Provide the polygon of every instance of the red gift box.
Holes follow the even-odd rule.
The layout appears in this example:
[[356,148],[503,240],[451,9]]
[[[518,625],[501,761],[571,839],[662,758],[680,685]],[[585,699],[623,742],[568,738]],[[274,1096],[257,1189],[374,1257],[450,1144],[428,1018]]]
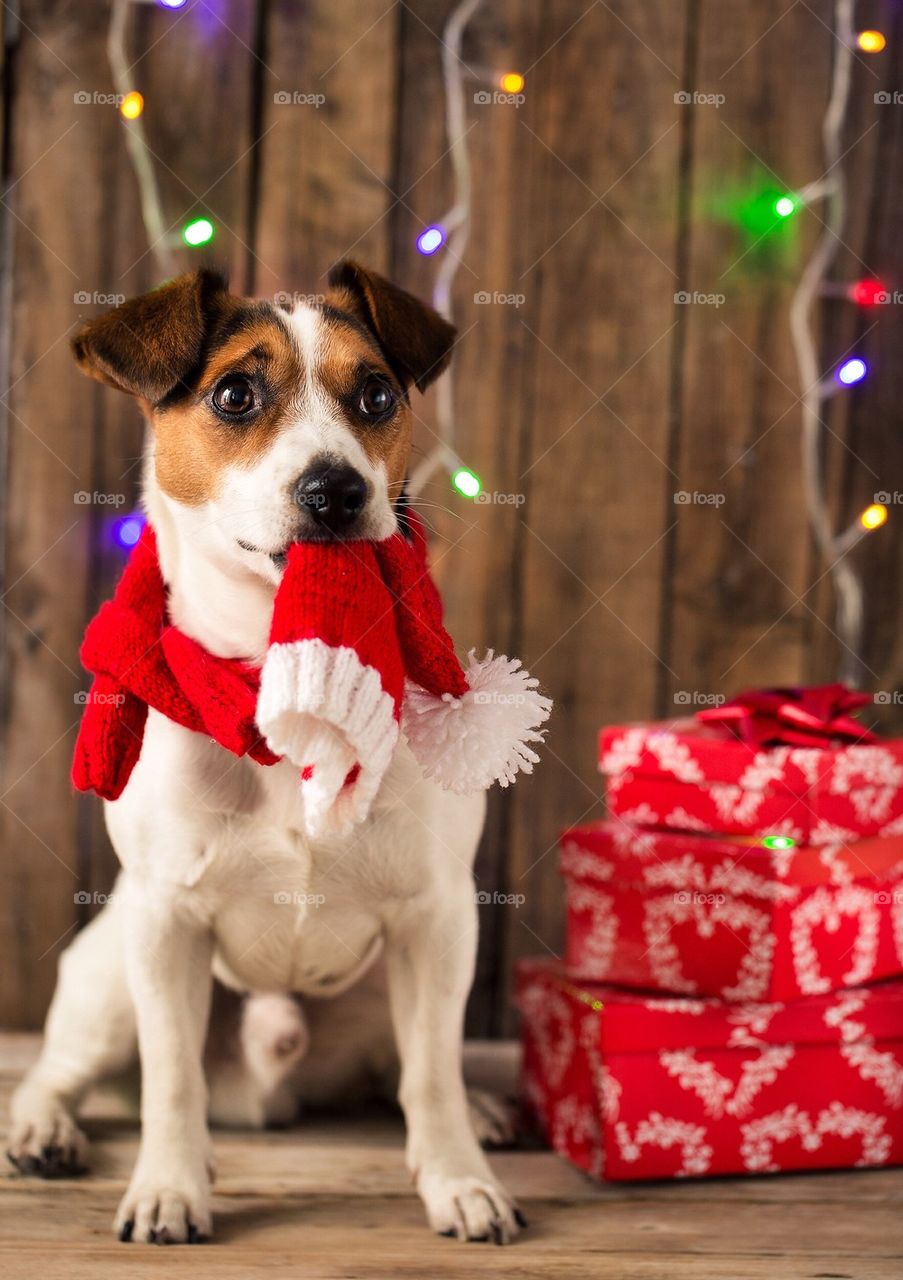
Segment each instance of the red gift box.
[[566,968],[576,978],[666,992],[717,996],[729,1001],[789,1000],[903,975],[903,836],[839,845],[769,849],[754,840],[646,830],[615,820],[570,828],[561,837],[560,864],[565,879],[567,908]]
[[903,1164],[903,982],[897,981],[791,1003],[732,1005],[719,1001],[632,994],[602,985],[575,986],[554,962],[527,959],[519,964],[517,1002],[523,1016],[523,1097],[554,1149],[593,1176],[626,1180]]
[[608,727],[600,735],[600,769],[605,775],[609,811],[637,824],[673,829],[748,835],[787,834],[799,842],[818,845],[863,837],[903,834],[903,741],[896,739],[845,745],[757,747],[734,736],[726,729],[705,725],[691,718],[671,721]]

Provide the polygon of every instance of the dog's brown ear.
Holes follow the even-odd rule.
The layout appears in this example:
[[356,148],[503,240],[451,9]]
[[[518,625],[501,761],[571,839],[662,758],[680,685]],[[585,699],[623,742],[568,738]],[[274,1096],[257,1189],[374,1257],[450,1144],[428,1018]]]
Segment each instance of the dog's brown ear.
[[72,349],[79,367],[89,376],[155,403],[159,401],[180,383],[199,361],[206,337],[227,293],[225,276],[205,269],[177,277],[153,291],[130,300],[111,311],[86,323],[72,339]]
[[339,304],[357,312],[373,332],[389,359],[408,383],[412,382],[422,393],[449,365],[457,330],[429,306],[376,273],[350,260],[342,260],[329,271],[328,280],[330,287],[339,292]]

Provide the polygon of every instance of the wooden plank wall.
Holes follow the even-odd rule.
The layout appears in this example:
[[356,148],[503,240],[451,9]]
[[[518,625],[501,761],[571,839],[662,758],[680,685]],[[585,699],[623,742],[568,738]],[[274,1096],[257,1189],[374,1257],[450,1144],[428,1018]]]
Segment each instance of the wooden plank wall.
[[[424,498],[452,629],[461,647],[493,645],[522,655],[558,703],[543,762],[534,777],[493,798],[478,868],[479,888],[519,903],[488,902],[470,1028],[480,1035],[508,1030],[511,965],[519,954],[560,950],[562,915],[554,842],[561,826],[601,812],[593,743],[600,723],[670,713],[680,695],[696,700],[746,685],[832,678],[837,664],[830,587],[809,543],[801,499],[796,375],[786,322],[790,292],[819,225],[815,212],[759,243],[744,238],[724,206],[766,185],[798,187],[820,173],[820,125],[833,53],[828,0],[788,7],[783,0],[599,0],[484,0],[464,41],[467,67],[527,71],[525,102],[469,106],[475,225],[457,281],[459,448],[495,500],[471,506],[438,478]],[[131,294],[156,282],[116,110],[74,96],[109,93],[106,0],[23,0],[4,7],[2,266],[0,288],[7,386],[0,402],[3,572],[0,704],[0,1025],[38,1026],[52,991],[59,951],[108,890],[116,867],[95,802],[74,800],[66,778],[84,678],[76,660],[81,629],[120,566],[103,537],[110,506],[74,502],[79,491],[135,501],[142,431],[133,406],[77,376],[67,351],[68,334],[109,295]],[[169,222],[206,209],[220,226],[213,257],[229,266],[235,286],[261,294],[322,292],[327,264],[350,252],[427,295],[436,266],[413,252],[414,235],[450,202],[438,41],[452,1],[194,0],[183,13],[136,5],[129,38]],[[872,271],[903,291],[899,204],[903,107],[874,97],[902,92],[903,13],[891,0],[861,0],[859,22],[888,32],[887,54],[857,63],[849,128],[850,217],[837,268],[843,279]],[[875,363],[876,378],[831,406],[828,462],[838,518],[850,519],[875,491],[902,489],[899,301],[864,315],[839,302],[823,309],[824,365],[854,345]],[[854,553],[867,585],[866,677],[874,688],[896,691],[903,665],[899,603],[901,540],[893,522]],[[418,406],[417,450],[433,441],[433,397]],[[724,495],[720,503],[676,503],[677,492]],[[323,95],[321,106],[284,105],[284,94]],[[893,700],[881,709],[888,728],[902,718]],[[719,101],[680,102],[678,95],[719,95]],[[517,296],[517,302],[477,302],[477,295]],[[685,304],[676,295],[724,296]]]

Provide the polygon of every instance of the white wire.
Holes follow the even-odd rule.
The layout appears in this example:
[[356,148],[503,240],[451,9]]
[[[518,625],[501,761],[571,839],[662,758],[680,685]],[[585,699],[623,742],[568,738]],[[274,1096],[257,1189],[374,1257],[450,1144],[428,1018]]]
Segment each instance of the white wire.
[[[142,218],[151,252],[164,279],[176,273],[176,262],[170,248],[170,237],[165,221],[153,162],[142,120],[138,118],[128,122],[126,130],[126,145],[138,184]],[[134,90],[126,47],[126,34],[131,0],[113,0],[107,42],[107,54],[116,93],[123,99]]]
[[[432,296],[433,306],[450,324],[453,320],[451,290],[469,238],[471,214],[471,174],[469,153],[466,141],[467,121],[464,87],[465,66],[460,57],[463,33],[483,0],[462,0],[450,15],[443,34],[442,53],[442,68],[445,96],[446,133],[454,180],[454,202],[439,223],[447,234],[447,243],[435,281]],[[450,373],[446,373],[437,383],[436,428],[439,442],[410,474],[409,487],[413,496],[418,496],[434,473],[442,466],[452,469],[461,463],[454,449],[455,429],[454,385]]]
[[835,0],[834,31],[836,47],[829,101],[821,130],[826,168],[824,178],[805,189],[810,196],[814,191],[825,196],[824,230],[802,274],[790,307],[790,328],[801,384],[801,437],[803,490],[809,522],[821,557],[827,562],[836,595],[836,633],[843,649],[839,675],[846,683],[859,684],[862,677],[863,587],[857,573],[845,556],[864,532],[857,523],[839,534],[834,532],[826,492],[821,408],[828,393],[822,380],[817,343],[812,322],[813,310],[839,247],[846,214],[846,180],[841,162],[843,130],[847,117],[855,41],[854,14],[856,0]]
[[[464,81],[467,69],[460,56],[464,31],[483,0],[461,0],[446,22],[442,47],[442,68],[445,96],[446,131],[454,181],[454,202],[439,222],[448,237],[431,296],[435,309],[451,323],[453,319],[451,294],[453,282],[469,239],[471,211],[471,174],[469,152],[466,142],[467,120]],[[141,212],[151,253],[164,277],[172,276],[176,269],[153,162],[141,118],[130,121],[126,133],[126,143],[139,188]],[[454,386],[448,373],[437,384],[437,444],[413,471],[408,484],[412,494],[419,495],[434,472],[444,466],[451,470],[461,462],[454,449],[455,425]],[[107,50],[115,91],[123,98],[134,91],[126,47],[126,34],[130,5],[141,0],[112,0]]]

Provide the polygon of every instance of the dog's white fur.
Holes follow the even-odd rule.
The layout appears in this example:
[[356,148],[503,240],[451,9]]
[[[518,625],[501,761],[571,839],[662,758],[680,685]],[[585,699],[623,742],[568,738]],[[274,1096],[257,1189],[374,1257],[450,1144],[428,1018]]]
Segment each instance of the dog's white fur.
[[[472,864],[483,820],[484,799],[450,794],[423,779],[407,749],[400,746],[369,819],[349,837],[310,844],[303,838],[297,771],[288,761],[267,769],[238,758],[151,710],[139,762],[121,799],[106,806],[107,827],[123,868],[114,900],[65,953],[41,1058],[14,1098],[12,1149],[20,1156],[50,1146],[84,1154],[73,1108],[92,1081],[125,1065],[139,1043],[142,1071],[142,1138],[137,1164],[115,1220],[135,1240],[183,1240],[210,1233],[212,1161],[203,1057],[213,974],[241,991],[311,995],[316,1018],[334,1021],[322,1054],[294,1052],[308,1032],[283,1003],[278,1014],[289,1026],[288,1052],[302,1100],[323,1101],[392,1061],[388,1018],[379,1012],[383,976],[400,1057],[399,1097],[407,1124],[406,1159],[434,1230],[464,1238],[512,1238],[518,1230],[516,1206],[492,1173],[473,1132],[461,1073],[462,1017],[474,970],[477,930]],[[324,451],[353,465],[371,484],[363,536],[382,537],[396,527],[384,472],[371,462],[336,408],[309,378],[289,424],[255,466],[228,471],[216,497],[200,507],[184,507],[158,489],[150,446],[144,498],[157,535],[175,623],[212,652],[222,656],[263,657],[279,570],[265,552],[281,550],[291,535],[291,481]],[[285,1072],[265,1055],[249,1072],[258,1086],[242,1101],[248,1078],[216,1082],[212,1103],[254,1124],[292,1108],[281,1092]],[[286,319],[311,368],[316,364],[321,319],[315,308],[300,303]],[[237,538],[263,550],[243,551]]]

